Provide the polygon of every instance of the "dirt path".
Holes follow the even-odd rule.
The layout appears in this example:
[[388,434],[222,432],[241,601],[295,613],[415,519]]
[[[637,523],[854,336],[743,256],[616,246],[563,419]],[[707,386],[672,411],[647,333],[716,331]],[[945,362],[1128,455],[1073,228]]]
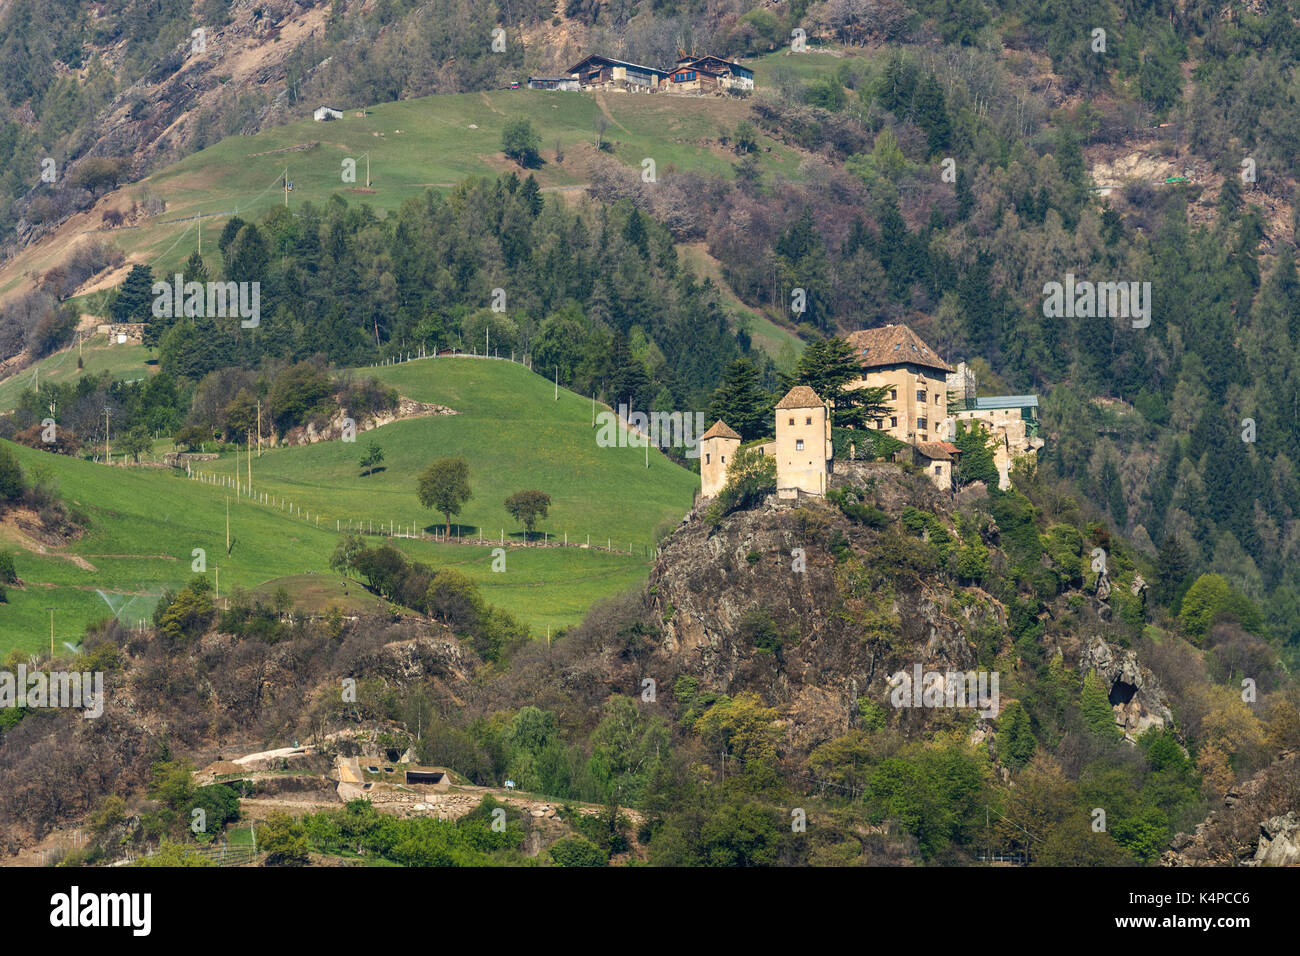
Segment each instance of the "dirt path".
[[608,108],[604,94],[597,92],[595,95],[595,100],[603,115],[615,126],[626,134],[631,135],[631,131],[621,124],[613,115]]

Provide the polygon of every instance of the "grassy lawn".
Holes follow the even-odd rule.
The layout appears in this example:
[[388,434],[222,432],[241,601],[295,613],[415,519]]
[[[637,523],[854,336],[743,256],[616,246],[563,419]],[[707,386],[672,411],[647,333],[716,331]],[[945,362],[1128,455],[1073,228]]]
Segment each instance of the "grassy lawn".
[[[180,587],[193,573],[194,549],[203,549],[207,572],[225,597],[235,586],[269,596],[281,585],[312,610],[373,606],[374,597],[328,571],[328,560],[346,522],[400,523],[430,529],[442,520],[419,506],[415,493],[417,475],[436,456],[463,454],[469,459],[473,496],[455,525],[467,536],[485,535],[483,547],[397,537],[392,543],[412,558],[437,567],[454,565],[479,582],[486,599],[520,617],[537,636],[580,620],[591,602],[643,584],[650,566],[655,526],[679,519],[690,507],[698,478],[653,451],[646,469],[643,448],[597,448],[589,400],[561,389],[558,402],[551,383],[514,363],[475,359],[430,359],[368,370],[410,398],[448,405],[462,414],[400,421],[359,436],[357,443],[329,442],[267,451],[253,462],[254,492],[268,494],[277,504],[262,504],[170,469],[110,467],[11,445],[26,471],[43,466],[56,478],[62,499],[90,517],[89,532],[65,548],[38,553],[35,544],[10,524],[0,525],[0,546],[14,551],[23,588],[9,588],[9,604],[0,605],[0,652],[49,646],[49,608],[54,606],[55,646],[79,640],[88,622],[116,614],[126,624],[148,619],[164,587]],[[502,538],[522,544],[522,534],[501,504],[511,492],[534,486],[553,495],[551,514],[537,530],[575,542],[636,548],[636,556],[575,548],[508,547],[504,574],[492,571],[492,549]],[[356,462],[372,438],[385,450],[385,469],[363,479]],[[235,456],[202,465],[217,477],[235,475]],[[231,548],[226,554],[226,497],[229,501]],[[292,516],[280,499],[294,502]]]
[[82,345],[81,355],[85,372],[77,369],[78,349],[74,346],[49,356],[0,383],[0,413],[15,409],[19,396],[24,392],[47,382],[62,384],[77,380],[82,374],[95,375],[107,370],[115,380],[145,378],[157,370],[148,349],[141,345],[109,345],[102,336],[97,336]]

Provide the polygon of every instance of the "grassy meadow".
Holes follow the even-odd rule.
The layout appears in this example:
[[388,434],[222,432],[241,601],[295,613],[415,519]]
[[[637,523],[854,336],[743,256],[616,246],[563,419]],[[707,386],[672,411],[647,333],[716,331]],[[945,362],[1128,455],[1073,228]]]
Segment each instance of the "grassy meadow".
[[[124,623],[148,619],[163,587],[179,587],[193,574],[194,549],[202,549],[208,573],[226,597],[235,586],[269,595],[281,583],[311,610],[325,610],[332,602],[351,610],[375,600],[354,584],[347,586],[328,570],[328,560],[346,523],[390,523],[432,530],[443,519],[420,507],[415,492],[417,475],[434,457],[465,454],[474,496],[453,524],[453,534],[487,536],[483,547],[398,537],[391,542],[410,557],[437,566],[456,566],[479,583],[487,600],[521,617],[537,635],[577,622],[594,601],[641,585],[649,571],[656,525],[680,518],[690,506],[698,478],[652,450],[648,469],[643,448],[597,448],[590,399],[559,389],[514,362],[443,357],[361,371],[396,386],[403,396],[450,406],[460,414],[403,420],[359,435],[356,441],[272,449],[253,459],[253,501],[246,494],[247,457],[240,453],[240,492],[212,482],[234,480],[236,454],[202,465],[210,481],[191,479],[175,469],[107,466],[11,445],[29,476],[43,470],[56,481],[61,499],[89,517],[88,532],[62,549],[39,544],[10,521],[0,525],[0,547],[15,551],[18,574],[25,587],[8,589],[9,603],[0,605],[0,651],[49,647],[49,607],[54,610],[55,641],[76,641],[92,620],[117,614]],[[522,532],[502,506],[506,496],[523,488],[538,488],[552,495],[552,510],[537,530],[581,544],[590,534],[593,550],[511,546],[505,574],[492,572],[492,550],[502,538],[522,546]],[[384,469],[363,478],[358,460],[372,439],[385,451]],[[231,547],[226,551],[226,500],[229,504]],[[609,538],[617,554],[602,551]]]

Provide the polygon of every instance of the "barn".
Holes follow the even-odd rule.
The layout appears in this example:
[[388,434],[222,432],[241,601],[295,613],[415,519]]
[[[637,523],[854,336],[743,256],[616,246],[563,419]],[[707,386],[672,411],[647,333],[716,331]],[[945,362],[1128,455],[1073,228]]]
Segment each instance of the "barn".
[[654,92],[670,77],[667,71],[593,54],[576,63],[566,71],[572,79],[577,80],[581,89],[618,89],[643,92]]

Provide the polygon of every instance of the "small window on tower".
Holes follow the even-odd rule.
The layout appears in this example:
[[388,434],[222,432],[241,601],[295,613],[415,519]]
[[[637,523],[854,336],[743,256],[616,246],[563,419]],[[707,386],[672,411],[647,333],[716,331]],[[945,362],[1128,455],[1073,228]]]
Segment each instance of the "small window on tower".
[[920,404],[925,404],[927,400],[927,392],[924,390],[917,390],[916,395],[917,402]]
[[788,423],[791,427],[795,424],[795,420],[792,416],[788,419]]
[[705,457],[705,463],[710,465],[711,461],[711,454],[706,452]]
[[811,416],[806,416],[805,424],[807,425],[811,425],[812,424],[812,420]]
[[801,438],[796,441],[796,450],[801,452],[804,448],[804,442]]
[[898,423],[897,417],[891,417],[890,422],[890,427],[897,427]]
[[890,394],[890,399],[897,399],[897,389],[891,389]]

